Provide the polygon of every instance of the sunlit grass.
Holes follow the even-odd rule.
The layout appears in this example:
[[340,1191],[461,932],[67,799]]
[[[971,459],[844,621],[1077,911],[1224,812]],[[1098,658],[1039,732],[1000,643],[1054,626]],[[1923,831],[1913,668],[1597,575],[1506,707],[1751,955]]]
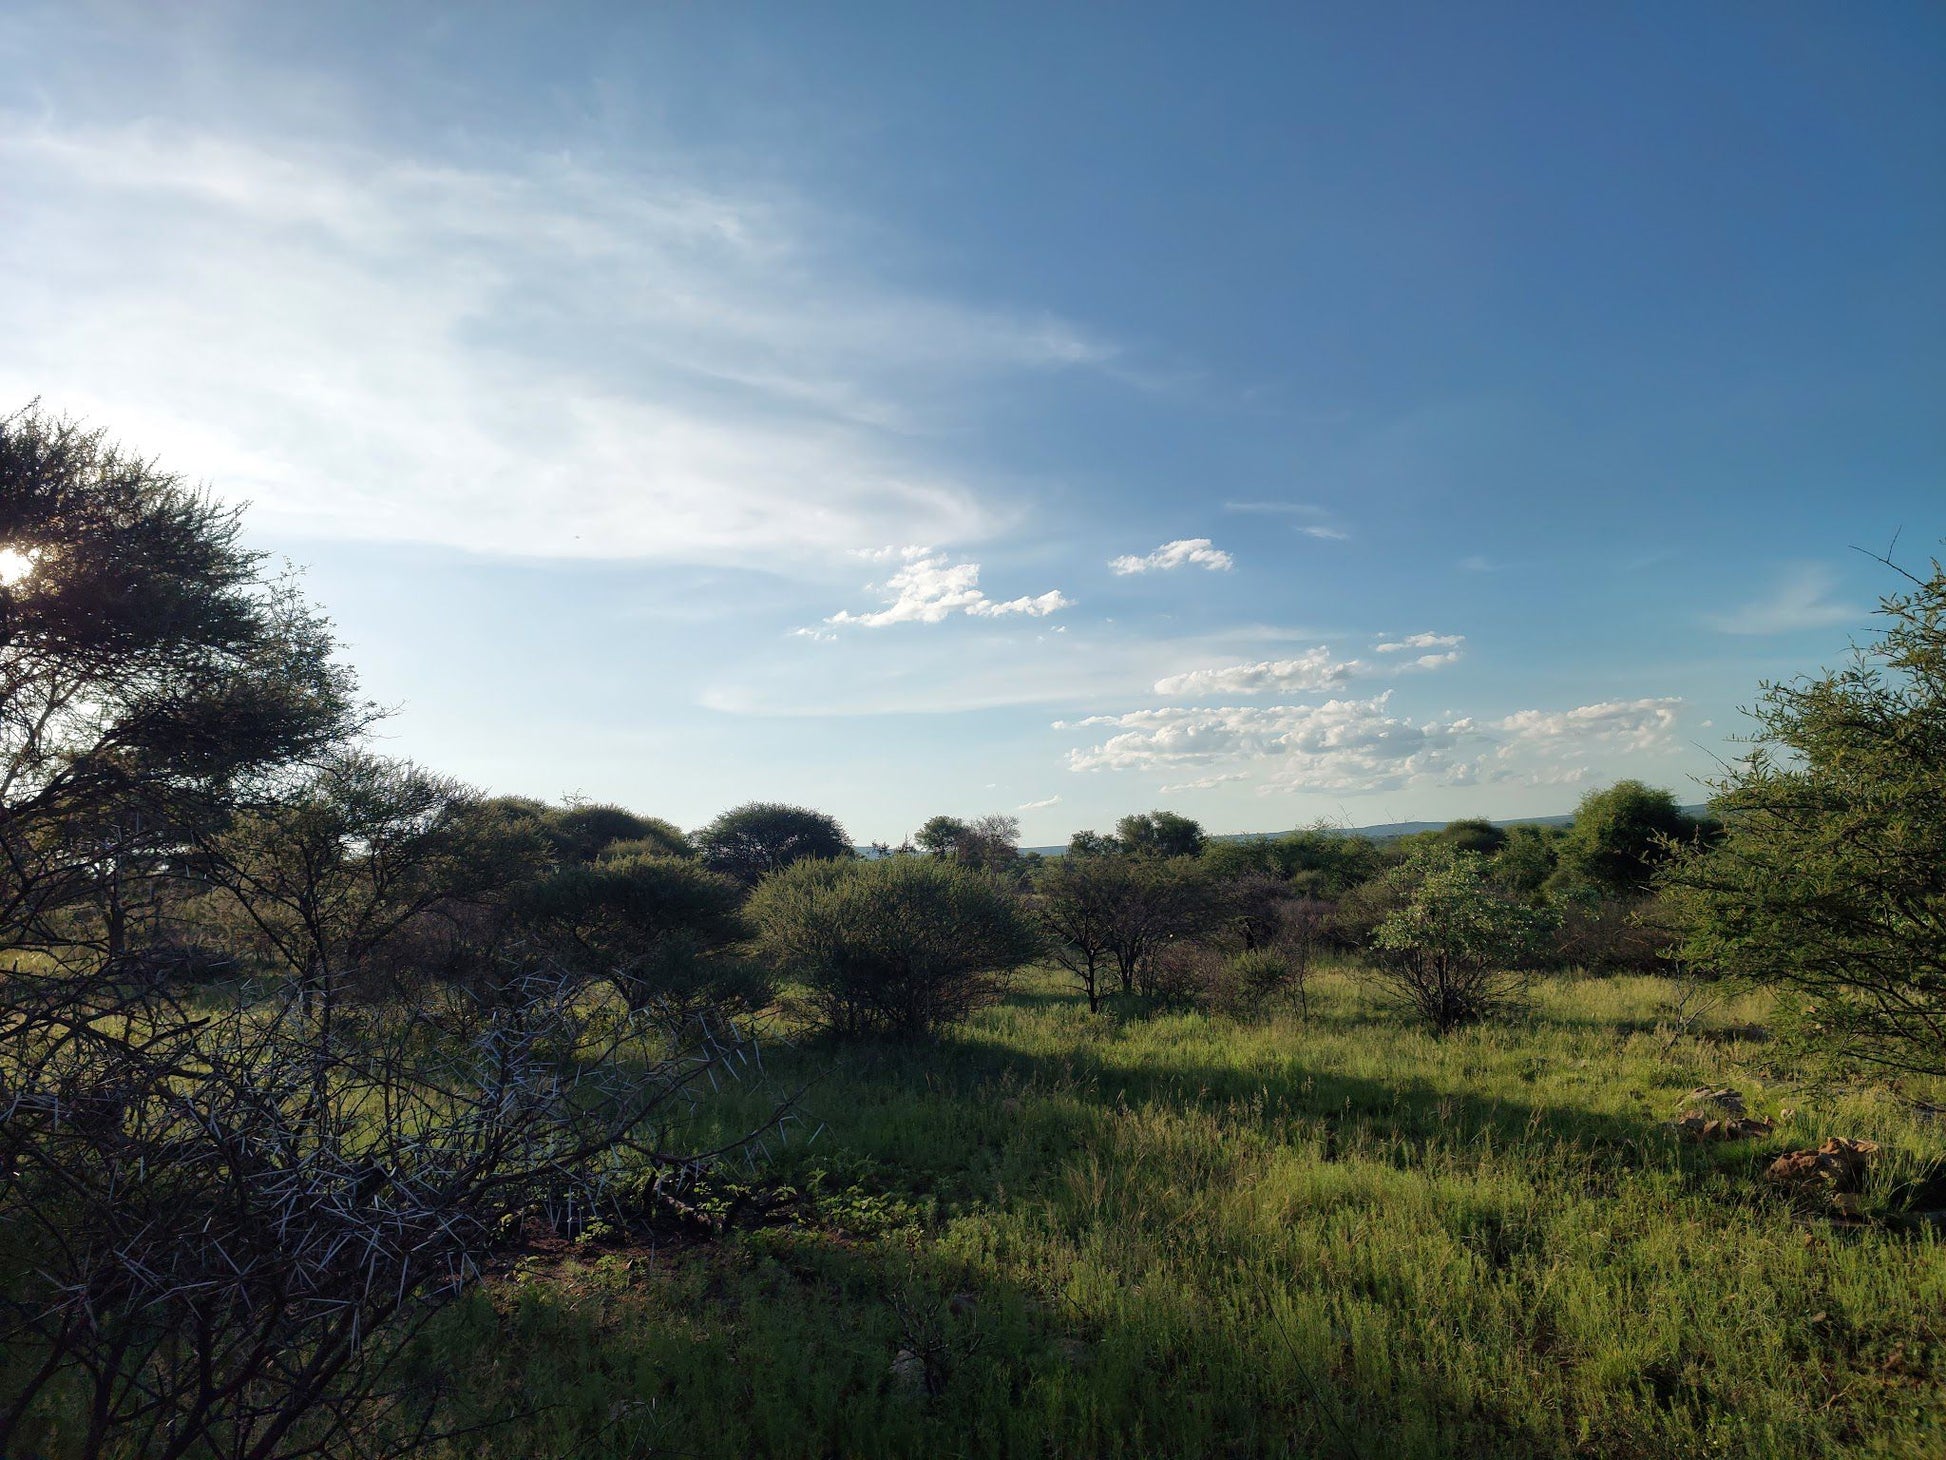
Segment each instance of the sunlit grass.
[[[1798,1209],[1760,1178],[1772,1154],[1835,1133],[1878,1139],[1890,1152],[1864,1201],[1885,1208],[1898,1181],[1946,1157],[1946,1136],[1888,1090],[1809,1090],[1773,1059],[1757,997],[1719,1008],[1697,1038],[1670,1036],[1659,979],[1551,980],[1537,988],[1529,1020],[1436,1040],[1372,1006],[1353,978],[1321,976],[1308,1021],[1092,1016],[1047,978],[934,1046],[775,1049],[769,1065],[780,1084],[811,1074],[805,1124],[775,1162],[897,1197],[894,1221],[753,1234],[713,1247],[585,1262],[507,1282],[454,1318],[442,1342],[474,1414],[533,1408],[485,1443],[493,1454],[916,1455],[1935,1455],[1946,1453],[1945,1252],[1926,1227],[1846,1226]],[[1794,1111],[1769,1141],[1682,1145],[1667,1124],[1688,1089],[1732,1083],[1765,1115]],[[753,1090],[717,1114],[727,1130],[761,1108]]]

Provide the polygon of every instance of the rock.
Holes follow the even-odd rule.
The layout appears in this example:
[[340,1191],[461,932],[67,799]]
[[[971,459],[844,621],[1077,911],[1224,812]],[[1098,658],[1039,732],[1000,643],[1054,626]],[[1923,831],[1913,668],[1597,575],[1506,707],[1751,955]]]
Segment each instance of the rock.
[[1826,1183],[1837,1193],[1855,1192],[1862,1187],[1870,1157],[1879,1151],[1878,1143],[1842,1137],[1830,1137],[1815,1150],[1799,1150],[1783,1153],[1769,1167],[1767,1174],[1770,1180],[1789,1185]]
[[1701,1087],[1688,1093],[1684,1100],[1683,1105],[1692,1112],[1698,1107],[1711,1107],[1728,1117],[1743,1117],[1746,1113],[1745,1102],[1740,1092],[1730,1087]]
[[891,1365],[891,1373],[895,1383],[901,1388],[914,1392],[923,1392],[926,1387],[926,1376],[924,1360],[910,1347],[900,1347]]

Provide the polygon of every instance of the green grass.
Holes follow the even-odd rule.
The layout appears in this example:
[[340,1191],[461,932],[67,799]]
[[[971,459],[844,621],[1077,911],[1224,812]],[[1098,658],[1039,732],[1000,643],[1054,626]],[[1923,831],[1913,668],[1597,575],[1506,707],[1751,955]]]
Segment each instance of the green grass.
[[[1702,1037],[1669,1042],[1656,1021],[1667,986],[1647,978],[1545,982],[1528,1021],[1435,1040],[1369,1004],[1355,979],[1330,973],[1317,980],[1310,1021],[1091,1016],[1048,977],[929,1048],[803,1046],[771,1055],[778,1081],[818,1076],[802,1103],[811,1121],[774,1160],[846,1192],[823,1223],[664,1252],[601,1255],[518,1274],[450,1315],[438,1339],[467,1417],[518,1416],[462,1448],[492,1455],[1073,1456],[1939,1456],[1946,1453],[1946,1248],[1924,1225],[1841,1225],[1770,1188],[1760,1173],[1775,1152],[1841,1133],[1884,1143],[1866,1208],[1896,1207],[1898,1185],[1946,1156],[1946,1135],[1883,1088],[1820,1093],[1794,1085],[1761,1035],[1761,1001],[1724,1008]],[[1681,1145],[1667,1124],[1688,1089],[1733,1083],[1761,1114],[1796,1109],[1771,1140]],[[760,1107],[752,1091],[720,1116],[728,1126]]]

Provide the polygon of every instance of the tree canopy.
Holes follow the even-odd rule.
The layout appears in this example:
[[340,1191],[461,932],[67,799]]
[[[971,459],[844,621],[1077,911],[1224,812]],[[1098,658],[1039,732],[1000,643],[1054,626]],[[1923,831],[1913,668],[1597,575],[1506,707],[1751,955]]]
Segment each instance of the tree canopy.
[[1711,806],[1726,828],[1719,845],[1672,863],[1663,876],[1684,917],[1687,956],[1718,971],[1782,985],[1790,994],[1797,1032],[1810,1046],[1843,1062],[1946,1075],[1946,573],[1936,561],[1928,577],[1880,603],[1885,628],[1845,666],[1813,678],[1765,685],[1757,705],[1752,750],[1717,783]]
[[785,803],[751,802],[726,811],[693,835],[692,841],[705,866],[752,887],[765,876],[805,859],[827,860],[851,858],[855,853],[845,829],[829,814]]
[[1657,869],[1670,855],[1672,844],[1689,841],[1707,828],[1681,810],[1672,793],[1635,780],[1623,780],[1605,789],[1584,795],[1559,850],[1563,868],[1605,892],[1620,895],[1641,895],[1650,889]]
[[1168,858],[1201,855],[1207,839],[1200,822],[1164,809],[1124,816],[1117,822],[1116,839],[1130,854]]
[[[92,432],[31,407],[0,421],[0,715],[0,942],[44,947],[73,942],[77,929],[48,925],[66,910],[97,897],[105,878],[124,877],[174,844],[184,822],[206,821],[230,806],[267,799],[275,777],[343,740],[366,720],[350,671],[336,661],[329,626],[286,578],[269,574],[263,554],[242,547],[239,512]],[[112,918],[96,951],[117,955]]]

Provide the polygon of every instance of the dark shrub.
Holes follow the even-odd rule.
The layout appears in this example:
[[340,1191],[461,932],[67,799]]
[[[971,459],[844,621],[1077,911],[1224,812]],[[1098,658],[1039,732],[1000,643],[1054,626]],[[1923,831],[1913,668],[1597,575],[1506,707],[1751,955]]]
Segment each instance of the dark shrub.
[[780,972],[803,982],[815,1015],[825,1027],[847,1035],[878,1031],[917,1036],[954,1022],[999,996],[1004,977],[1040,953],[1040,935],[1022,901],[997,879],[954,863],[924,858],[898,857],[880,860],[800,862],[763,880],[745,908],[757,932],[758,947]]

